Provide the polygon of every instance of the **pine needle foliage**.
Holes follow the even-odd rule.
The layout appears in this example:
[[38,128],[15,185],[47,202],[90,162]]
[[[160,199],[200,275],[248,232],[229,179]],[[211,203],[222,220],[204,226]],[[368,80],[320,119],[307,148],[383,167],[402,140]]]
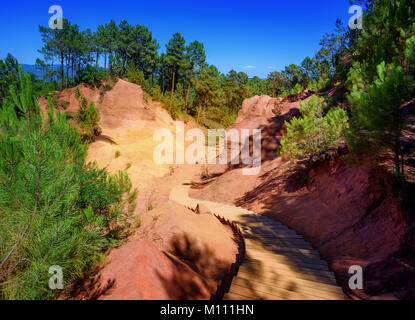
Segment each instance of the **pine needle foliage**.
[[75,97],[79,103],[79,108],[75,116],[75,118],[79,126],[79,131],[84,141],[90,142],[94,141],[95,136],[99,136],[102,131],[99,126],[100,116],[98,111],[95,107],[95,105],[93,101],[88,102],[85,96],[80,92],[79,87],[75,87]]
[[281,141],[280,154],[295,162],[299,159],[309,158],[310,159],[318,157],[329,150],[337,148],[340,144],[344,142],[344,132],[348,124],[348,117],[345,110],[337,107],[329,110],[327,114],[323,116],[323,111],[327,106],[323,98],[313,95],[308,102],[300,102],[300,112],[303,116],[299,118],[294,118],[290,121],[285,123],[287,130]]
[[404,175],[404,167],[401,144],[400,140],[405,126],[405,120],[401,111],[401,106],[405,100],[408,90],[403,68],[393,63],[387,67],[384,61],[377,68],[378,76],[373,83],[366,85],[365,92],[355,84],[348,98],[352,115],[351,125],[347,135],[347,138],[352,154],[356,156],[366,156],[380,161],[393,157],[395,172],[398,176]]
[[7,101],[0,110],[0,298],[9,299],[51,299],[60,293],[49,288],[49,268],[54,265],[58,265],[62,268],[64,285],[69,284],[98,261],[102,255],[120,236],[120,230],[134,206],[137,190],[131,191],[131,182],[126,174],[110,175],[104,170],[98,170],[95,164],[85,165],[86,147],[77,131],[69,123],[65,115],[55,111],[50,100],[47,121],[39,110],[28,75],[20,74],[20,93],[11,87],[10,93],[13,101]]

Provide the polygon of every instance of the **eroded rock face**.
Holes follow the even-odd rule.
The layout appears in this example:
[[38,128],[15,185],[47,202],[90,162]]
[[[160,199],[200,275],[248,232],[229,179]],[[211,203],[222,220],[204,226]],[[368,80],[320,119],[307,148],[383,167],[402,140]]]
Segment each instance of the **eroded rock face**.
[[[144,93],[140,86],[120,79],[119,79],[111,90],[103,92],[98,89],[89,87],[83,84],[79,85],[78,88],[88,101],[94,102],[95,106],[98,110],[101,118],[100,125],[104,131],[107,129],[111,130],[118,129],[126,130],[127,129],[135,129],[145,126],[151,126],[157,120],[170,120],[167,114],[163,117],[158,111],[148,106],[144,99]],[[60,101],[65,101],[67,104],[66,110],[75,114],[79,108],[79,103],[75,97],[75,88],[71,88],[60,92],[56,98]],[[45,99],[40,99],[39,102],[41,108],[45,109],[47,102]]]
[[116,249],[112,250],[107,259],[108,263],[93,276],[77,284],[71,294],[71,299],[132,300],[181,300],[208,299],[216,292],[218,285],[235,261],[237,252],[237,246],[234,240],[232,231],[220,223],[217,218],[209,214],[197,214],[171,200],[156,209],[143,215],[141,226],[131,238],[129,242]]
[[218,284],[235,260],[237,252],[237,246],[233,238],[233,234],[230,228],[223,225],[215,216],[208,214],[198,214],[180,205],[173,201],[168,201],[150,212],[146,213],[142,216],[142,224],[135,237],[138,239],[147,239],[153,241],[158,248],[171,254],[179,258],[191,267],[195,271],[203,277],[210,292],[214,293]]
[[268,118],[274,116],[277,111],[277,106],[281,103],[282,99],[280,98],[273,98],[266,95],[256,96],[244,100],[241,109],[238,114],[238,118],[237,122],[245,118],[260,117]]
[[[145,98],[145,94],[140,86],[123,80],[119,78],[113,88],[104,92],[96,88],[91,88],[83,84],[77,87],[89,102],[93,102],[100,115],[99,125],[102,130],[102,135],[89,145],[86,162],[96,161],[100,168],[107,168],[112,174],[129,167],[128,173],[135,187],[144,179],[162,176],[169,172],[169,165],[159,165],[154,162],[153,151],[159,143],[153,140],[155,131],[159,129],[169,129],[173,134],[175,130],[174,121],[160,103]],[[79,108],[79,103],[75,97],[75,87],[58,93],[56,99],[66,103],[65,110],[61,107],[57,108],[61,112],[67,111],[75,115]],[[42,110],[46,110],[47,102],[46,98],[39,98],[39,105]]]
[[176,257],[160,250],[155,244],[150,241],[144,241],[134,240],[112,251],[108,257],[109,263],[105,266],[92,278],[88,280],[78,294],[73,298],[78,299],[121,300],[165,300],[188,299],[201,299],[205,300],[210,298],[210,293],[207,289],[202,277]]
[[[201,188],[191,190],[190,197],[242,206],[282,222],[294,229],[313,245],[329,263],[344,291],[354,297],[361,298],[386,297],[384,293],[390,293],[390,297],[405,297],[408,293],[395,294],[394,290],[415,287],[415,283],[409,284],[415,273],[401,262],[411,265],[402,250],[402,245],[409,233],[407,216],[403,213],[399,197],[392,189],[388,174],[382,170],[365,165],[353,167],[340,158],[333,159],[316,164],[311,170],[299,168],[277,155],[279,142],[285,130],[283,123],[298,115],[298,101],[292,102],[284,101],[281,106],[282,113],[278,116],[266,117],[256,115],[266,114],[270,98],[255,97],[244,101],[245,108],[233,127],[240,129],[245,127],[262,129],[262,170],[257,176],[243,176],[240,167],[219,165],[209,166],[209,171],[215,178]],[[348,285],[349,267],[356,264],[362,266],[366,283],[363,291],[351,291]],[[305,98],[308,94],[300,96]]]

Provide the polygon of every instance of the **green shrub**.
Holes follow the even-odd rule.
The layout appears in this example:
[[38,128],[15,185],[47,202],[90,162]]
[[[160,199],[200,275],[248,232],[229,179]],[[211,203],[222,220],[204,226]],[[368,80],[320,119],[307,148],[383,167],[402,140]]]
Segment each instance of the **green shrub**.
[[142,71],[141,71],[136,67],[134,63],[130,63],[127,67],[126,69],[126,73],[128,81],[136,84],[141,86],[142,88],[145,92],[149,92],[151,89],[150,83],[145,77]]
[[44,121],[34,97],[30,79],[27,75],[20,75],[21,92],[11,89],[12,100],[4,104],[0,111],[0,298],[9,299],[47,299],[56,297],[59,292],[49,289],[49,267],[56,265],[62,267],[64,285],[71,283],[102,258],[103,252],[119,239],[127,218],[135,208],[136,189],[131,193],[131,182],[126,174],[110,175],[104,170],[99,170],[95,164],[84,165],[87,148],[76,129],[71,126],[64,115],[54,110],[51,100],[49,98],[48,121]]
[[314,96],[304,104],[301,103],[300,111],[303,117],[299,118],[294,118],[289,122],[285,122],[288,131],[285,133],[281,142],[280,154],[294,161],[300,158],[310,158],[318,156],[327,151],[336,147],[344,141],[344,132],[348,124],[348,117],[346,113],[343,109],[339,108],[330,109],[328,113],[324,116],[322,114],[325,107],[324,99]]
[[325,99],[316,95],[314,95],[310,97],[310,99],[305,103],[304,104],[302,100],[299,101],[300,106],[299,110],[303,117],[309,117],[307,116],[321,118],[323,115],[324,110],[327,106]]
[[155,85],[150,89],[149,93],[152,98],[153,99],[157,101],[161,101],[163,97],[163,95],[161,91],[161,89],[159,85]]
[[141,214],[134,217],[134,219],[133,228],[136,229],[140,228],[142,224],[141,218]]
[[109,74],[106,72],[101,68],[89,65],[85,68],[85,69],[81,70],[79,77],[80,82],[82,82],[92,87],[99,87],[103,80],[108,80]]
[[145,79],[144,74],[136,67],[134,63],[130,63],[127,67],[126,72],[128,81],[134,83],[141,86]]
[[347,138],[352,154],[358,157],[364,155],[376,160],[392,159],[395,167],[395,171],[398,176],[403,176],[404,172],[404,159],[402,153],[401,139],[403,131],[405,127],[405,119],[401,109],[402,103],[411,97],[408,92],[411,79],[406,78],[402,67],[398,66],[393,63],[388,67],[383,61],[378,67],[378,76],[373,83],[366,85],[364,90],[358,83],[354,85],[348,99],[352,114],[350,130],[348,130]]
[[99,136],[102,131],[99,125],[100,117],[97,109],[92,101],[88,103],[88,100],[83,96],[78,87],[75,90],[75,97],[79,102],[79,108],[75,116],[78,124],[80,133],[84,141],[93,141],[95,136]]
[[[132,185],[127,173],[121,171],[115,175],[111,175],[104,169],[98,169],[96,163],[89,163],[82,172],[81,178],[80,201],[81,208],[92,208],[94,213],[103,218],[103,224],[106,235],[112,238],[117,239],[122,236],[121,231],[129,226],[129,219],[135,208],[133,203],[136,197],[136,189],[131,193]],[[135,195],[131,198],[131,194]]]

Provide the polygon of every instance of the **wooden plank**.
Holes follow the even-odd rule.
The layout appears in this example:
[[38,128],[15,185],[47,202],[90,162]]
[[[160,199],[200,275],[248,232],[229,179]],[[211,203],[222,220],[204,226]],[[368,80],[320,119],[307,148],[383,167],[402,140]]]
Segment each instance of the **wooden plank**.
[[278,229],[267,226],[260,227],[256,227],[242,226],[241,229],[245,232],[255,233],[262,232],[271,233],[275,235],[276,236],[291,237],[301,239],[303,239],[303,237],[292,230],[284,229]]
[[327,264],[324,260],[314,258],[310,258],[296,254],[279,254],[272,251],[267,251],[262,248],[258,247],[256,248],[249,248],[248,253],[249,257],[272,257],[279,261],[288,263],[292,261],[296,263],[300,263],[300,262],[311,265],[322,266],[324,269],[329,270]]
[[323,292],[316,290],[312,288],[306,288],[299,286],[294,286],[291,284],[285,287],[280,283],[276,283],[268,282],[266,283],[258,281],[259,280],[246,279],[242,277],[238,277],[232,281],[232,285],[238,285],[243,287],[252,288],[258,291],[274,295],[285,296],[289,299],[299,299],[303,300],[307,299],[327,300],[325,299],[333,300],[337,300],[341,298],[340,296],[334,293],[330,292]]
[[285,297],[277,296],[273,295],[262,292],[259,292],[254,289],[244,287],[234,284],[230,287],[229,293],[233,294],[237,294],[243,296],[249,297],[250,299],[257,300],[283,300],[284,298]]
[[311,245],[304,241],[299,241],[295,239],[290,240],[286,240],[278,238],[269,237],[260,235],[244,234],[245,239],[250,240],[254,240],[260,242],[268,243],[276,245],[282,247],[289,247],[301,249],[305,249],[313,251],[314,250],[311,246]]
[[268,254],[287,257],[289,259],[303,259],[312,263],[318,264],[327,265],[326,261],[322,260],[317,252],[312,250],[310,254],[305,254],[295,249],[289,248],[292,250],[283,250],[287,248],[281,248],[277,246],[263,245],[257,243],[253,244],[254,243],[250,243],[246,245],[247,250],[260,250]]
[[297,274],[309,274],[314,275],[320,278],[323,277],[335,281],[333,273],[328,271],[322,270],[313,269],[306,265],[291,265],[279,263],[279,262],[272,259],[251,259],[247,257],[244,261],[242,265],[249,266],[254,265],[265,266],[272,269],[282,271],[290,271]]
[[257,300],[256,298],[252,297],[246,297],[242,295],[234,293],[229,292],[224,295],[223,300]]
[[261,239],[265,238],[265,240],[269,241],[273,241],[273,239],[282,243],[286,243],[293,246],[300,246],[303,248],[311,248],[312,250],[312,246],[302,238],[287,237],[279,236],[275,234],[264,232],[259,232],[255,233],[251,232],[244,232],[244,236],[249,239],[250,238],[256,238]]
[[189,186],[181,186],[173,189],[170,195],[171,199],[193,208],[199,203],[205,204],[212,212],[237,223],[245,234],[247,256],[231,286],[230,292],[226,294],[225,299],[319,299],[342,298],[343,296],[340,288],[336,286],[333,274],[329,271],[326,263],[320,259],[319,253],[313,249],[311,245],[293,230],[275,220],[256,214],[252,211],[238,207],[209,201],[202,201],[189,198],[188,193]]
[[276,233],[277,234],[281,234],[289,236],[290,235],[299,237],[303,238],[302,236],[298,234],[293,230],[285,228],[277,228],[270,226],[262,225],[264,226],[258,226],[252,227],[248,224],[246,225],[240,225],[241,229],[247,231],[255,232],[260,231],[271,231]]
[[324,277],[335,280],[333,273],[326,269],[323,269],[321,265],[301,264],[296,264],[295,262],[287,263],[282,263],[272,257],[268,258],[268,257],[264,258],[256,256],[247,256],[244,261],[244,265],[252,265],[250,264],[259,265],[264,265],[273,269],[278,270],[291,271],[297,273],[304,273],[316,275],[320,277]]
[[240,270],[245,270],[245,272],[249,272],[260,275],[264,273],[264,272],[269,274],[269,276],[278,277],[286,277],[287,279],[294,278],[298,278],[312,281],[317,282],[323,282],[330,285],[336,285],[335,277],[326,276],[311,272],[297,272],[296,270],[288,269],[279,269],[271,265],[257,264],[255,265],[246,263],[240,266]]
[[314,300],[308,296],[307,296],[293,292],[289,292],[281,290],[274,290],[273,293],[267,292],[272,290],[266,290],[263,286],[252,287],[248,287],[239,284],[233,283],[230,290],[230,293],[235,293],[241,295],[247,296],[254,297],[258,300]]
[[281,245],[275,241],[265,240],[267,239],[246,239],[246,247],[248,248],[252,246],[261,246],[266,248],[269,247],[282,252],[292,252],[305,255],[305,256],[312,257],[316,257],[320,258],[320,257],[317,251],[313,249],[306,249],[289,246],[283,245]]
[[247,272],[242,268],[238,273],[237,278],[242,278],[246,279],[250,281],[255,281],[268,284],[271,283],[276,286],[282,286],[289,289],[294,286],[299,287],[306,291],[310,289],[318,291],[320,295],[334,295],[342,298],[344,295],[342,289],[336,285],[319,282],[306,279],[282,276],[277,277],[273,274],[267,273],[265,272],[261,274],[249,272]]

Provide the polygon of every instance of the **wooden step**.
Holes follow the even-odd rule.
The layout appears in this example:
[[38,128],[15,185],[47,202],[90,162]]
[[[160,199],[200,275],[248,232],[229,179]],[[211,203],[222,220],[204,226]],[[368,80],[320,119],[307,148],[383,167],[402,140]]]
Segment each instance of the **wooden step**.
[[332,285],[336,285],[335,277],[331,274],[320,274],[317,272],[309,272],[306,270],[294,270],[289,268],[281,269],[274,265],[270,264],[247,261],[246,259],[243,264],[240,266],[239,270],[245,270],[243,272],[261,275],[265,273],[269,276],[278,277],[285,277],[288,279],[292,278],[296,278],[308,280],[318,282],[323,282]]
[[278,234],[263,231],[258,232],[254,232],[248,231],[249,232],[244,232],[244,236],[247,238],[269,238],[270,240],[275,239],[276,241],[287,242],[287,243],[296,245],[297,244],[304,246],[302,247],[312,248],[310,244],[300,237],[296,237],[290,236],[284,237],[284,235],[279,236]]
[[284,287],[283,283],[273,282],[268,282],[266,283],[251,279],[246,279],[242,277],[238,277],[232,281],[232,285],[239,285],[239,286],[251,289],[252,288],[255,290],[269,294],[279,296],[285,296],[297,299],[305,300],[306,299],[330,299],[337,300],[343,297],[342,296],[331,292],[324,292],[310,288],[299,286],[295,286],[289,283]]
[[259,289],[256,287],[250,287],[242,286],[233,282],[231,288],[229,292],[235,294],[246,296],[253,298],[257,300],[313,300],[310,296],[282,290],[275,290],[271,293],[265,291],[272,291],[270,290],[264,290],[264,288],[259,285]]
[[271,248],[277,250],[281,252],[289,252],[301,254],[308,257],[312,258],[316,257],[320,258],[320,257],[317,251],[313,249],[307,249],[299,248],[283,245],[280,244],[275,241],[272,241],[264,239],[246,239],[246,247],[248,248],[254,246],[260,246],[266,248]]
[[243,287],[233,283],[229,291],[230,294],[235,294],[241,296],[248,297],[249,300],[282,300],[285,298],[284,297],[256,291],[256,290]]
[[188,197],[188,186],[181,186],[173,189],[169,198],[193,208],[199,203],[204,203],[213,213],[236,223],[242,229],[245,239],[246,256],[224,299],[244,300],[255,299],[270,299],[274,300],[285,299],[343,299],[344,295],[341,289],[336,284],[335,277],[328,267],[326,262],[321,259],[319,254],[312,246],[293,230],[279,222],[246,209],[216,202],[195,200]]
[[271,244],[276,245],[280,247],[292,247],[300,249],[314,250],[313,249],[310,244],[309,244],[303,240],[289,239],[284,239],[273,237],[264,236],[260,235],[244,234],[245,239],[249,240],[258,241],[256,242]]
[[303,239],[303,237],[299,235],[295,232],[291,230],[286,229],[282,229],[282,228],[278,229],[271,227],[263,226],[265,227],[256,227],[242,226],[241,228],[244,232],[251,233],[262,233],[260,232],[266,233],[270,233],[277,237],[281,237],[294,238]]
[[295,264],[294,262],[288,263],[282,263],[272,257],[273,256],[266,257],[260,256],[262,257],[258,258],[252,256],[251,257],[249,251],[243,263],[245,265],[253,264],[254,265],[266,265],[267,267],[271,267],[275,270],[279,270],[290,271],[298,273],[306,273],[320,276],[329,278],[334,280],[334,276],[328,269],[323,266],[319,265],[314,265],[302,263],[300,264]]
[[317,291],[321,291],[321,293],[328,293],[339,295],[343,295],[342,289],[336,285],[328,284],[320,282],[299,278],[280,276],[275,276],[277,275],[264,272],[260,274],[251,272],[247,272],[243,269],[240,269],[238,273],[237,277],[247,279],[251,281],[257,281],[263,283],[272,283],[276,285],[276,286],[281,285],[288,289],[289,285],[304,288],[305,291],[308,288],[310,288]]
[[290,263],[292,261],[296,263],[303,263],[312,265],[321,266],[328,270],[329,270],[326,261],[316,258],[310,258],[297,254],[282,254],[281,252],[271,251],[267,251],[260,247],[254,248],[256,247],[251,247],[248,252],[250,257],[272,257],[282,262]]
[[279,233],[278,231],[266,230],[258,230],[242,229],[244,235],[253,236],[262,236],[265,238],[275,238],[288,241],[289,240],[305,241],[304,240],[301,236],[295,234]]
[[269,230],[286,233],[293,234],[297,234],[295,231],[285,226],[280,225],[280,226],[272,224],[266,223],[260,223],[252,224],[248,222],[246,223],[236,223],[242,228],[250,230],[253,229],[260,229]]
[[257,300],[256,298],[252,297],[248,297],[238,294],[229,292],[224,295],[223,300]]

